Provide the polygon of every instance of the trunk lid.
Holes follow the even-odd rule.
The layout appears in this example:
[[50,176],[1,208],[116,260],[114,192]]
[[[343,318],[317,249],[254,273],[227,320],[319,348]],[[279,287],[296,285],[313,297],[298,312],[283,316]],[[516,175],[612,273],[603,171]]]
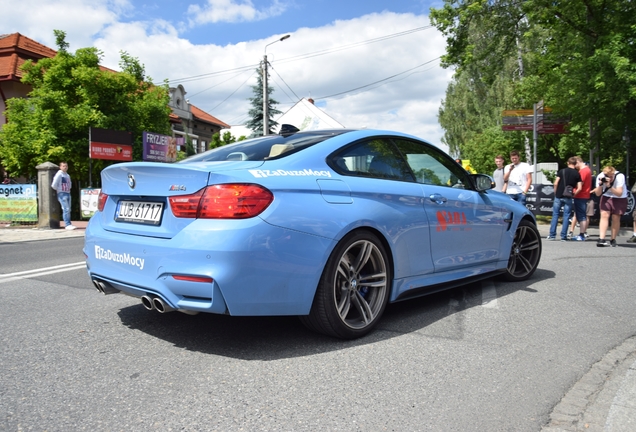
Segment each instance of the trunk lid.
[[[262,165],[262,161],[226,161],[216,162],[173,164],[142,162],[125,163],[113,165],[102,171],[102,192],[108,195],[104,210],[95,214],[104,229],[113,232],[162,238],[171,238],[196,219],[192,218],[177,218],[171,213],[168,197],[193,194],[210,184],[240,181],[232,175],[232,171],[257,168]],[[119,208],[123,205],[130,209],[128,214]],[[151,218],[154,211],[156,220],[141,220]]]

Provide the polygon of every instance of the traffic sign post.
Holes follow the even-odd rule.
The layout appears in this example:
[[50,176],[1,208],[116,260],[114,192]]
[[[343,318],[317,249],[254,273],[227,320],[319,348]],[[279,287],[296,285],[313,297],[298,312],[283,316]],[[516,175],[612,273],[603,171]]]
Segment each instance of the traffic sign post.
[[570,120],[570,116],[560,116],[553,114],[551,109],[543,105],[543,101],[533,104],[533,109],[504,110],[502,113],[502,131],[533,131],[533,163],[535,168],[534,173],[534,183],[537,184],[537,148],[538,134],[556,134],[569,133],[568,127]]

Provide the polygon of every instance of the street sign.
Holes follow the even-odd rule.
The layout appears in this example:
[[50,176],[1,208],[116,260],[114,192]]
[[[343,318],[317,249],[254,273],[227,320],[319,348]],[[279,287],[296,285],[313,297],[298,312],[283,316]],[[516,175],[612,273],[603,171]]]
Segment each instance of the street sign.
[[502,116],[506,117],[507,116],[528,116],[532,117],[533,115],[533,110],[531,109],[522,109],[520,110],[505,110],[502,112]]
[[[568,127],[571,117],[568,115],[559,115],[552,113],[550,107],[543,107],[542,103],[537,111],[537,134],[556,134],[569,133]],[[521,109],[519,110],[504,110],[502,113],[502,131],[534,131],[534,110]]]
[[502,118],[502,121],[504,125],[529,124],[532,125],[533,123],[533,116],[507,116]]
[[502,130],[505,131],[532,131],[533,129],[533,124],[531,123],[529,124],[513,124],[505,125],[507,124],[502,125]]
[[569,133],[568,124],[547,124],[538,125],[538,130],[537,130],[539,134],[560,134]]

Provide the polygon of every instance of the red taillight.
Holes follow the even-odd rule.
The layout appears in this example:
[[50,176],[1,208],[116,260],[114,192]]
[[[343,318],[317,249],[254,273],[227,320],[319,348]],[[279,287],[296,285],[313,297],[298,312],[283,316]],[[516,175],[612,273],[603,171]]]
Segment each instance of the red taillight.
[[273,196],[271,192],[265,188],[258,185],[250,184],[225,184],[207,187],[201,201],[199,213],[199,218],[222,218],[237,219],[248,218],[256,216],[265,210],[273,200]]
[[198,210],[202,195],[206,189],[204,188],[194,194],[169,197],[170,206],[175,217],[184,218],[196,218],[197,216]]
[[100,192],[98,196],[98,211],[102,212],[104,208],[108,197],[108,195],[104,193],[100,190]]
[[206,187],[194,194],[170,197],[169,200],[173,213],[176,217],[189,218],[234,219],[248,218],[256,216],[265,210],[273,200],[273,194],[267,189],[261,186],[252,184],[224,184]]

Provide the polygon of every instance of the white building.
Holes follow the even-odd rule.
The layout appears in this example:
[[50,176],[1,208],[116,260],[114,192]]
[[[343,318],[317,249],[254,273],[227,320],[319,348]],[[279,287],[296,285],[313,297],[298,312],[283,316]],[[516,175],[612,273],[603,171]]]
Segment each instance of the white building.
[[274,131],[277,132],[283,124],[288,124],[294,126],[302,131],[308,130],[327,129],[333,129],[346,128],[340,123],[334,119],[319,108],[315,106],[313,98],[303,98],[277,119],[278,125]]
[[[314,100],[310,98],[303,98],[275,120],[279,124],[272,130],[277,134],[282,124],[288,124],[294,126],[300,130],[335,129],[344,128],[346,127],[314,105]],[[229,129],[223,129],[220,135],[228,131],[237,139],[243,136],[250,138],[253,134],[253,131],[243,125],[234,125]]]

